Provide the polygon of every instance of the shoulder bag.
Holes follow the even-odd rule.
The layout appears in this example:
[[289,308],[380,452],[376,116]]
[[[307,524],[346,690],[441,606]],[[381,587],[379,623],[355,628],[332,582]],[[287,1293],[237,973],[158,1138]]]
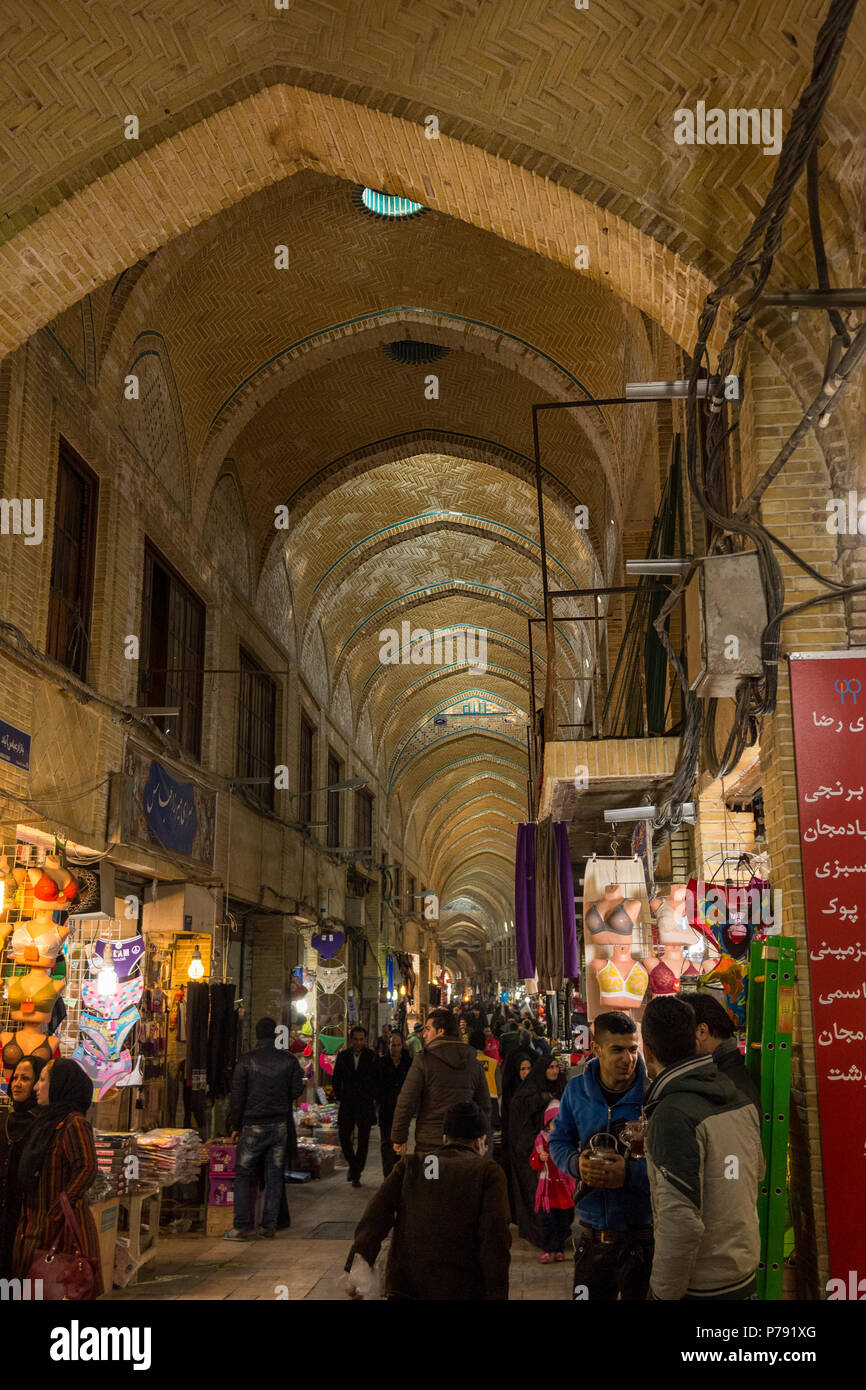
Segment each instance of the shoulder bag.
[[85,1242],[67,1195],[64,1191],[59,1198],[66,1224],[70,1230],[75,1244],[72,1253],[58,1250],[59,1235],[49,1250],[36,1250],[28,1274],[29,1280],[42,1280],[42,1297],[47,1301],[84,1301],[96,1298],[97,1279],[96,1260],[85,1253]]

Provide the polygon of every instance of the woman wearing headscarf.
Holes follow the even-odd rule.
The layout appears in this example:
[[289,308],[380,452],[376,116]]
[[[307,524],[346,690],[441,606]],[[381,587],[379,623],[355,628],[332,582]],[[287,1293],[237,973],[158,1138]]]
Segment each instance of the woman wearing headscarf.
[[21,1154],[32,1125],[37,1105],[35,1084],[44,1062],[31,1056],[22,1058],[15,1066],[9,1084],[12,1107],[0,1110],[0,1278],[9,1278],[12,1274],[13,1250],[21,1206],[18,1172]]
[[85,1115],[92,1101],[93,1084],[81,1067],[69,1058],[47,1064],[36,1084],[38,1108],[22,1153],[18,1173],[22,1208],[14,1254],[14,1276],[26,1278],[36,1251],[54,1247],[67,1254],[75,1250],[76,1241],[66,1221],[60,1201],[61,1192],[67,1196],[83,1238],[84,1248],[80,1253],[93,1259],[95,1276],[94,1298],[102,1292],[99,1243],[96,1229],[85,1198],[98,1173],[92,1128]]
[[[529,1073],[535,1059],[528,1049],[519,1048],[509,1053],[502,1064],[500,1076],[500,1114],[501,1148],[499,1159],[509,1180],[509,1192],[512,1185],[511,1180],[510,1129],[509,1124],[511,1103],[516,1092]],[[516,1218],[515,1206],[512,1199],[512,1215]]]
[[565,1088],[566,1078],[560,1070],[558,1059],[554,1056],[545,1056],[535,1062],[528,1076],[515,1093],[511,1102],[509,1118],[508,1146],[510,1155],[513,1205],[520,1235],[538,1247],[543,1248],[542,1232],[535,1210],[535,1199],[538,1174],[531,1166],[530,1159],[538,1135],[544,1126],[544,1112],[552,1100],[559,1100]]

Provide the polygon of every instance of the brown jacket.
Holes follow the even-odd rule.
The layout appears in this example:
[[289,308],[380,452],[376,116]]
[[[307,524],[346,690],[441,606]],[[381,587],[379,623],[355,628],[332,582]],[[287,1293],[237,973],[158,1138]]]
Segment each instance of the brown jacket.
[[457,1040],[442,1037],[434,1039],[415,1057],[399,1095],[391,1128],[391,1142],[402,1144],[408,1141],[410,1119],[416,1117],[415,1141],[417,1149],[433,1149],[442,1145],[444,1116],[447,1110],[458,1102],[473,1101],[480,1106],[489,1122],[490,1096],[484,1072],[472,1047]]
[[345,1268],[349,1269],[356,1251],[372,1266],[390,1229],[395,1228],[387,1260],[385,1291],[388,1297],[423,1300],[507,1300],[511,1237],[507,1182],[503,1170],[495,1161],[479,1156],[471,1146],[455,1142],[430,1153],[406,1155],[396,1166],[369,1203],[357,1227],[354,1242]]

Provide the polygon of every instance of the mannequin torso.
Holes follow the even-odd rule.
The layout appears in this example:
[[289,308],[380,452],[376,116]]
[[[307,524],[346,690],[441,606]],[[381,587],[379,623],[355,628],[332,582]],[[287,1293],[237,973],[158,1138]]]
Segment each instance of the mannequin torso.
[[591,962],[591,967],[598,981],[602,1009],[635,1009],[639,1007],[647,988],[648,978],[645,966],[631,955],[631,938],[628,942],[615,945],[610,959],[597,958]]

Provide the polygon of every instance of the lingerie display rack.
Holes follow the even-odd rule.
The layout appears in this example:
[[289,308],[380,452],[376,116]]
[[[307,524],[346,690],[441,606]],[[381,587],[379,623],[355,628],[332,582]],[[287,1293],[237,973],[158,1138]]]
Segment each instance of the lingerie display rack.
[[[15,963],[12,954],[12,934],[10,933],[0,956],[0,1032],[18,1032],[18,1025],[12,1021],[10,1008],[7,998],[7,984],[12,978],[28,974],[30,967]],[[26,868],[41,868],[45,862],[47,850],[33,845],[12,841],[0,845],[0,853],[11,866]],[[15,924],[32,918],[34,898],[32,887],[26,883],[23,892],[19,889],[14,906],[5,897],[2,917],[5,923]],[[7,1106],[11,1103],[3,1072],[0,1070],[0,1106]]]

